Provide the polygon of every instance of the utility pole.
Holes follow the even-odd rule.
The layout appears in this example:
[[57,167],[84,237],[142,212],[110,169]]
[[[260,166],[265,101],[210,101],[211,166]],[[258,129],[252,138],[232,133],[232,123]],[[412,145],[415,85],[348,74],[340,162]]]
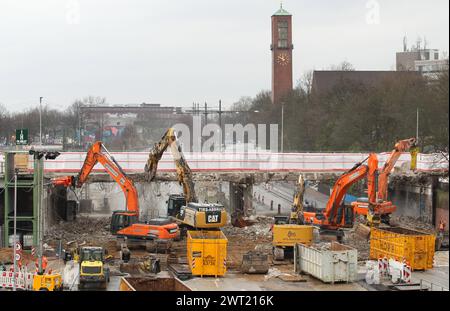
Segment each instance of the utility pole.
[[44,160],[39,160],[39,168],[40,172],[39,181],[39,200],[40,230],[39,238],[40,258],[39,262],[40,268],[40,272],[43,273],[43,265],[42,261],[43,257],[43,244],[44,226],[44,222],[43,203],[42,205],[43,199],[43,189],[44,167]]
[[416,123],[416,139],[418,142],[419,138],[419,108],[417,108]]
[[222,122],[222,103],[220,99],[219,102],[219,120],[220,134],[221,138],[220,145],[220,151],[222,152],[223,139]]
[[38,181],[37,179],[38,185],[38,238],[39,244],[38,251],[38,272],[42,274],[42,257],[43,253],[42,232],[42,213],[41,198],[42,194],[41,189],[41,168],[39,156],[39,152],[33,156],[36,162],[37,160],[36,165],[38,173]]
[[14,181],[14,215],[13,224],[14,228],[13,251],[13,260],[14,264],[13,273],[13,291],[16,291],[17,285],[17,279],[16,275],[17,269],[17,261],[16,257],[17,251],[16,249],[17,245],[17,197],[17,177],[18,173],[16,168],[15,170]]
[[80,104],[79,102],[77,106],[78,110],[77,108],[78,116],[78,128],[79,134],[78,132],[79,136],[79,147],[81,147],[81,141],[82,143],[81,134],[81,119],[80,108]]
[[42,145],[42,101],[43,97],[40,97],[40,101],[39,118],[39,125],[40,131],[39,129],[40,135],[40,145]]

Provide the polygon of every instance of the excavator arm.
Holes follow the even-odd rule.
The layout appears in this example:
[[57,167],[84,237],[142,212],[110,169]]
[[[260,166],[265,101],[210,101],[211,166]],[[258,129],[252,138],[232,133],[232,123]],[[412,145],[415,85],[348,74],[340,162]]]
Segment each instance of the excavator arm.
[[346,173],[341,175],[335,184],[331,195],[327,203],[326,208],[324,214],[326,221],[329,225],[336,225],[339,223],[337,219],[338,211],[341,208],[344,197],[350,187],[357,182],[365,177],[368,171],[368,166],[360,163],[359,164]]
[[126,198],[126,211],[114,211],[112,216],[110,229],[113,234],[118,236],[117,245],[126,245],[125,237],[130,239],[135,243],[147,246],[146,240],[170,241],[178,235],[178,226],[167,219],[160,218],[151,220],[144,223],[139,222],[139,207],[137,191],[133,183],[127,176],[119,164],[101,142],[97,142],[92,145],[87,154],[83,165],[77,177],[65,177],[53,180],[53,185],[62,185],[67,187],[71,186],[79,188],[86,182],[90,174],[97,163],[101,163],[107,172],[121,188]]
[[59,178],[53,180],[53,185],[61,185],[67,187],[72,186],[77,188],[81,188],[88,178],[93,169],[97,163],[101,163],[107,172],[116,182],[121,187],[126,199],[126,207],[128,211],[139,215],[138,195],[135,187],[132,181],[128,178],[119,164],[100,141],[94,143],[88,151],[83,165],[76,177],[70,176]]
[[378,182],[377,199],[381,201],[387,201],[388,178],[397,161],[403,152],[405,152],[416,145],[416,138],[409,138],[411,139],[402,140],[396,143],[394,148],[381,171],[379,175]]
[[298,180],[296,193],[295,193],[293,202],[291,215],[290,218],[290,223],[304,224],[303,213],[303,207],[304,209],[303,203],[305,188],[305,181],[302,175],[300,175]]
[[155,178],[158,164],[163,155],[164,152],[170,147],[171,152],[174,159],[179,183],[183,188],[183,192],[187,203],[192,202],[198,202],[198,200],[194,188],[194,184],[192,178],[192,173],[190,168],[185,159],[177,139],[175,129],[169,128],[158,143],[155,144],[154,148],[150,151],[148,160],[145,166],[146,179],[150,182]]
[[[368,176],[369,192],[369,198],[374,199],[375,195],[374,184],[375,186],[375,175],[378,163],[376,154],[371,154],[368,158],[363,161],[358,163],[348,171],[339,177],[334,186],[330,197],[328,201],[324,212],[320,214],[305,212],[304,215],[306,221],[331,229],[337,229],[345,226],[345,211],[343,211],[343,202],[345,195],[350,187],[357,182]],[[368,165],[362,164],[368,160]]]

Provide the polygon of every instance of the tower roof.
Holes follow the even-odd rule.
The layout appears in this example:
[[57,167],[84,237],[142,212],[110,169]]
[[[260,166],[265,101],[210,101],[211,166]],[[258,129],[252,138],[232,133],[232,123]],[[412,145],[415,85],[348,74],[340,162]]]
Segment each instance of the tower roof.
[[280,9],[276,12],[275,12],[273,16],[291,16],[291,14],[283,8],[283,4],[281,2],[280,7]]

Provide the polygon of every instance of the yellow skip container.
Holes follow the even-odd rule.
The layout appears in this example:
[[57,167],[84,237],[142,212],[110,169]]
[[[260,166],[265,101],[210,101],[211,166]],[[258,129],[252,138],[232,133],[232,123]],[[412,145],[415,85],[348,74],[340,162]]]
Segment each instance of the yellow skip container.
[[188,262],[193,276],[223,276],[226,272],[226,267],[227,245],[228,240],[221,230],[215,231],[188,231],[187,236],[187,252]]
[[370,247],[370,258],[375,260],[381,257],[394,258],[398,260],[406,259],[410,264],[413,270],[421,270],[432,269],[435,249],[435,235],[399,227],[394,228],[371,228]]

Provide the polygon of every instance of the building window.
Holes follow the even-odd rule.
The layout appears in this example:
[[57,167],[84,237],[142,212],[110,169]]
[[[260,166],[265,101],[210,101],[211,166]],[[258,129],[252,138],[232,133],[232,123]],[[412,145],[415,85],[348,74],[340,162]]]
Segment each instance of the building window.
[[435,60],[438,60],[439,58],[439,53],[435,53]]
[[278,47],[281,48],[288,48],[288,22],[286,21],[282,21],[278,22],[278,39],[279,37],[278,43]]

